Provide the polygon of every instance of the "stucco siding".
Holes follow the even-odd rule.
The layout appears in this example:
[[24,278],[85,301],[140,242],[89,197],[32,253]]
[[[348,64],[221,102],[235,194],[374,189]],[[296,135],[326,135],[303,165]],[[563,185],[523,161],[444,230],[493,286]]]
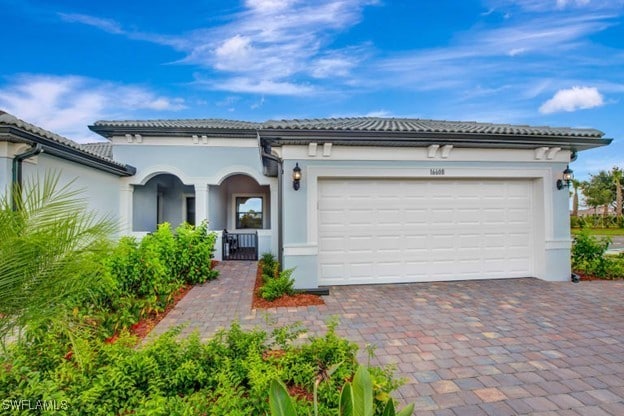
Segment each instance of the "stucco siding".
[[102,214],[110,216],[117,221],[119,217],[120,195],[120,180],[118,176],[42,153],[33,159],[23,163],[23,173],[24,183],[37,178],[42,178],[47,172],[59,172],[61,185],[66,184],[73,180],[73,187],[84,191],[82,197],[86,198],[89,208]]
[[0,156],[0,193],[4,194],[4,193],[9,191],[9,186],[11,182],[12,173],[11,166],[12,162],[10,158]]
[[[486,176],[492,178],[503,178],[512,174],[533,180],[533,200],[536,216],[533,223],[536,233],[533,260],[535,277],[553,281],[570,280],[570,234],[568,216],[568,205],[569,197],[567,189],[558,190],[555,185],[566,165],[565,161],[533,162],[525,161],[511,162],[507,160],[499,162],[491,161],[483,162],[443,160],[428,161],[424,160],[419,161],[397,160],[393,161],[377,160],[366,160],[358,161],[322,159],[302,159],[284,160],[284,203],[283,210],[284,232],[284,247],[298,246],[307,247],[304,253],[288,254],[289,250],[285,250],[284,262],[287,267],[296,267],[295,277],[299,288],[318,286],[318,238],[310,233],[316,229],[309,224],[316,223],[316,210],[312,211],[317,195],[316,181],[323,177],[347,177],[356,171],[364,177],[383,177],[382,172],[390,172],[393,176],[410,178],[412,174],[427,175],[430,169],[445,169],[446,174],[473,177]],[[292,186],[291,172],[297,161],[303,172],[300,191],[295,191]]]
[[268,183],[267,178],[262,175],[262,167],[258,148],[237,148],[194,146],[125,145],[114,146],[114,155],[116,160],[131,164],[137,168],[137,174],[134,179],[138,181],[145,179],[143,175],[151,173],[154,169],[159,167],[165,170],[170,167],[175,169],[169,173],[178,174],[183,183],[190,185],[194,180],[205,179],[211,184],[217,184],[232,173],[246,173],[237,171],[243,168],[252,172],[257,180]]

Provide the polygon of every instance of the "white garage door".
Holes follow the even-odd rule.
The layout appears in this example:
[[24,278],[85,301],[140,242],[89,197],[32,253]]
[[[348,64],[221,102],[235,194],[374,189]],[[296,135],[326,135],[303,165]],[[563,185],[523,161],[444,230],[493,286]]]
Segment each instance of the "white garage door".
[[527,180],[459,180],[437,179],[433,180],[391,179],[324,179],[319,181],[319,285],[357,284],[524,277],[532,275],[532,183]]

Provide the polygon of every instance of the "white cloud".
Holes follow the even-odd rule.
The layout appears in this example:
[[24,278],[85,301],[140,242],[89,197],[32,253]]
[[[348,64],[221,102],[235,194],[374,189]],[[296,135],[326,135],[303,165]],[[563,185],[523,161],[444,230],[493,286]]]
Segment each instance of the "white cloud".
[[[607,67],[618,58],[614,55],[604,56],[595,45],[589,45],[587,38],[606,29],[615,24],[611,16],[598,13],[586,13],[563,17],[554,15],[517,19],[486,30],[477,27],[456,37],[454,43],[444,47],[416,50],[394,55],[368,66],[371,70],[367,85],[379,88],[391,86],[397,88],[407,88],[418,91],[444,90],[462,93],[479,85],[489,89],[497,89],[504,85],[515,85],[519,96],[524,95],[523,84],[530,84],[555,77],[573,77],[575,72],[587,67],[595,72],[597,66]],[[588,50],[594,52],[600,59],[593,59]],[[560,62],[565,59],[568,64],[563,67]]]
[[251,93],[271,95],[295,96],[304,95],[309,95],[314,93],[314,88],[309,85],[278,81],[268,80],[259,80],[251,78],[241,77],[234,77],[219,81],[198,81],[198,84],[206,86],[212,89],[219,90],[242,93]]
[[541,12],[555,10],[561,11],[571,9],[604,10],[614,10],[623,6],[624,0],[486,0],[487,6],[494,10],[511,6],[516,6],[524,10],[532,12]]
[[584,6],[589,5],[591,1],[589,0],[556,0],[556,6],[559,8],[564,8],[568,6],[580,6],[580,7]]
[[81,23],[86,25],[95,27],[104,31],[114,34],[124,34],[126,33],[122,28],[120,24],[113,20],[96,17],[88,15],[73,13],[58,13],[61,19],[68,22],[77,23]]
[[88,125],[101,118],[109,118],[127,117],[140,110],[173,111],[185,108],[184,101],[178,98],[169,98],[160,96],[145,88],[92,79],[78,76],[23,75],[14,79],[7,85],[0,87],[0,108],[26,121],[77,141],[91,140],[96,136],[87,129]]
[[[201,29],[176,36],[167,36],[127,30],[115,21],[81,14],[59,14],[64,21],[89,25],[111,33],[170,46],[186,55],[179,63],[196,65],[220,72],[231,79],[218,84],[220,90],[229,85],[236,87],[231,91],[253,93],[272,83],[281,87],[277,92],[266,91],[267,94],[308,94],[311,87],[301,87],[302,80],[312,78],[329,79],[330,74],[344,78],[348,77],[358,60],[354,55],[362,51],[354,48],[331,50],[325,49],[336,34],[357,24],[362,16],[362,9],[367,6],[377,4],[377,0],[321,0],[313,2],[298,0],[245,0],[243,11],[229,16],[229,22],[217,27]],[[248,91],[242,90],[246,86],[250,87]],[[241,83],[241,78],[250,81]]]
[[569,89],[564,89],[557,91],[553,97],[542,104],[538,111],[544,114],[549,114],[559,112],[569,112],[597,107],[604,105],[604,99],[596,87],[583,87],[575,86]]
[[248,8],[264,12],[272,12],[286,9],[291,6],[294,1],[282,0],[246,0],[245,4]]
[[225,71],[236,71],[238,68],[245,67],[252,63],[251,61],[253,53],[253,49],[251,45],[251,40],[249,37],[238,35],[234,36],[225,40],[221,45],[216,48],[215,53],[217,57],[216,68]]

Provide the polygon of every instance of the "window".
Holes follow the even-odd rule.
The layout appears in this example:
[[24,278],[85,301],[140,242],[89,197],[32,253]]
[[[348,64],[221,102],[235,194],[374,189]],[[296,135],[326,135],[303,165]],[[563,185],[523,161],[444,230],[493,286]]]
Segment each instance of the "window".
[[193,196],[187,196],[185,197],[186,203],[186,209],[185,207],[186,222],[191,225],[196,225],[195,217],[196,215],[195,201],[195,197]]
[[263,198],[258,196],[251,197],[235,197],[236,209],[236,229],[263,229]]

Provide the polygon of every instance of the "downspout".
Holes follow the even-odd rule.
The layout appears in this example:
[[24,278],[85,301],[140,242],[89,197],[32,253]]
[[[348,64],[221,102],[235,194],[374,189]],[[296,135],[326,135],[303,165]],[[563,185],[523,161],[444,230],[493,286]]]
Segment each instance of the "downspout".
[[275,161],[278,165],[278,234],[278,260],[281,265],[283,265],[283,209],[283,186],[282,182],[283,170],[283,160],[280,158],[265,151],[263,145],[260,146],[261,152],[261,156],[270,160]]
[[12,208],[15,212],[18,208],[17,203],[17,197],[21,198],[22,186],[22,162],[27,159],[37,155],[43,152],[43,148],[42,145],[37,143],[32,147],[28,150],[23,153],[15,155],[12,162]]

